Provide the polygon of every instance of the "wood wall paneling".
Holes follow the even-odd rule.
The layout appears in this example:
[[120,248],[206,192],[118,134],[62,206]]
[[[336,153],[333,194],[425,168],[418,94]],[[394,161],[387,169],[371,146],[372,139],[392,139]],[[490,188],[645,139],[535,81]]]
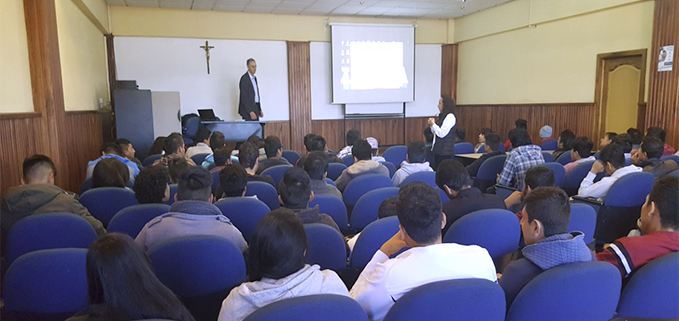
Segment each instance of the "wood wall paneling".
[[25,157],[38,153],[46,153],[49,148],[50,142],[46,140],[37,138],[42,137],[44,129],[42,118],[38,117],[24,118],[0,119],[0,137],[3,137],[0,147],[0,190],[4,193],[9,187],[20,185],[22,174],[22,164]]
[[[679,67],[677,63],[679,55],[679,1],[673,0],[655,0],[655,6],[653,28],[653,36],[651,48],[651,66],[648,99],[645,121],[646,127],[657,126],[665,128],[667,134],[666,142],[674,147],[679,149]],[[657,72],[660,46],[675,45],[674,59],[675,63],[672,71]]]
[[311,103],[310,68],[310,42],[293,42],[289,41],[287,44],[288,66],[288,83],[290,116],[290,148],[302,154],[305,150],[303,143],[303,138],[306,134],[311,133],[312,127],[311,115],[312,115]]
[[442,45],[442,60],[441,67],[442,65],[441,78],[441,95],[450,95],[456,101],[457,83],[458,55],[458,44]]
[[274,135],[278,137],[281,141],[284,150],[290,149],[291,144],[290,135],[291,134],[290,127],[290,121],[273,121],[266,123],[264,132],[266,136]]

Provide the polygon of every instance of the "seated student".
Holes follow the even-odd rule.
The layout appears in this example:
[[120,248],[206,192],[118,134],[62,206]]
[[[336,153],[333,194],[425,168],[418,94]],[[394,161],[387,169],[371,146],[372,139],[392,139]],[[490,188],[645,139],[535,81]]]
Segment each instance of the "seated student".
[[433,171],[429,163],[425,160],[426,156],[426,151],[424,142],[420,141],[414,141],[409,144],[407,150],[406,160],[401,163],[399,169],[397,170],[392,178],[392,183],[397,187],[409,176],[418,172],[431,172]]
[[106,232],[101,222],[92,216],[87,209],[77,199],[75,195],[67,192],[55,185],[56,167],[49,157],[37,154],[26,158],[23,162],[23,174],[20,186],[9,188],[3,197],[0,215],[1,234],[3,239],[7,236],[10,229],[16,222],[25,217],[36,214],[59,212],[73,213],[86,219],[94,228],[98,235],[102,235]]
[[140,170],[143,166],[142,163],[139,159],[135,157],[136,150],[134,148],[132,144],[129,140],[124,138],[116,139],[116,143],[120,146],[122,152],[121,156],[122,156],[134,162],[138,167]]
[[286,208],[291,209],[302,224],[315,223],[320,223],[328,225],[336,229],[341,234],[339,227],[329,215],[320,213],[318,205],[310,209],[308,203],[313,200],[314,194],[311,190],[311,185],[309,175],[303,170],[297,167],[291,167],[285,174],[278,187],[279,195],[279,202]]
[[550,187],[555,185],[555,179],[553,171],[546,167],[538,166],[528,168],[523,185],[522,191],[515,191],[504,200],[505,207],[516,214],[520,220],[522,216],[521,210],[524,208],[524,201],[529,194],[534,190],[540,187]]
[[526,171],[533,166],[545,163],[540,147],[533,144],[527,131],[523,129],[514,129],[510,138],[513,148],[506,160],[498,179],[498,184],[515,188],[520,187],[523,183]]
[[355,163],[350,166],[342,172],[342,174],[334,181],[340,191],[344,191],[349,182],[354,178],[364,174],[380,174],[389,177],[389,170],[380,163],[371,159],[372,155],[372,149],[369,143],[364,139],[356,141],[352,148],[352,154],[354,157]]
[[161,166],[152,166],[147,168],[142,169],[134,183],[133,189],[135,193],[135,197],[140,204],[157,203],[166,203],[170,197],[170,182],[168,169]]
[[246,249],[247,245],[241,233],[217,207],[211,204],[213,200],[211,192],[212,177],[208,171],[201,167],[191,166],[179,175],[178,182],[178,188],[175,198],[175,202],[167,213],[154,218],[146,224],[136,238],[136,242],[146,251],[155,244],[165,240],[183,236],[198,235],[214,235],[228,239],[242,251]]
[[186,158],[172,158],[168,163],[167,167],[171,184],[177,184],[179,175],[191,166],[189,164]]
[[478,140],[479,142],[474,148],[474,153],[479,153],[479,150],[483,147],[485,146],[486,141],[485,136],[488,134],[494,132],[489,128],[483,128],[482,127],[481,132],[478,136]]
[[267,159],[260,162],[257,170],[257,174],[261,174],[264,170],[270,167],[280,165],[289,165],[289,162],[281,158],[283,149],[280,139],[276,136],[271,136],[266,137],[264,141],[266,155]]
[[612,142],[621,146],[622,146],[625,160],[631,160],[632,145],[632,141],[630,137],[627,133],[625,133],[616,136]]
[[209,139],[211,134],[209,130],[203,127],[199,127],[196,135],[196,139],[197,145],[189,147],[186,151],[186,154],[188,158],[198,154],[210,154],[214,151],[211,148]]
[[239,163],[246,171],[248,175],[248,181],[261,181],[266,182],[270,184],[275,187],[275,183],[273,179],[269,175],[264,176],[256,174],[259,164],[259,154],[257,146],[249,142],[245,142],[240,146],[238,155]]
[[[248,138],[246,142],[251,144],[257,148],[258,154],[258,158],[260,162],[266,159],[266,153],[264,143],[257,135],[253,134]],[[238,156],[240,148],[239,148],[237,144],[238,149],[233,151],[232,155]]]
[[92,188],[107,187],[113,187],[126,188],[129,181],[129,170],[127,166],[115,158],[108,158],[100,161],[95,165],[92,175]]
[[[600,159],[594,163],[590,171],[581,183],[578,193],[579,197],[586,197],[603,198],[607,193],[611,186],[620,178],[630,173],[641,172],[641,168],[634,165],[624,166],[625,162],[623,150],[622,146],[614,143],[602,149]],[[598,173],[605,171],[611,176],[605,177],[595,183],[593,181]]]
[[470,176],[475,177],[478,173],[478,171],[482,163],[486,161],[488,158],[499,155],[505,155],[505,152],[500,151],[501,141],[499,135],[491,132],[484,135],[485,143],[484,142],[485,153],[469,165],[466,168]]
[[310,177],[311,191],[316,195],[331,195],[342,199],[342,193],[334,186],[326,182],[328,167],[328,163],[323,152],[319,151],[315,151],[308,154],[303,165],[305,170]]
[[232,290],[222,303],[218,321],[238,321],[242,320],[259,308],[280,300],[303,296],[322,294],[332,294],[348,296],[348,292],[345,285],[336,273],[331,270],[321,270],[319,266],[306,264],[305,254],[308,247],[306,234],[303,226],[290,209],[279,208],[264,216],[257,224],[253,232],[246,258],[246,264],[248,272],[248,281],[243,283]]
[[114,142],[110,142],[104,144],[101,149],[102,149],[102,156],[95,160],[88,162],[86,173],[86,178],[91,178],[95,167],[97,163],[104,159],[114,158],[120,161],[128,167],[129,171],[130,181],[134,181],[139,172],[139,168],[136,163],[122,156],[122,150],[119,145]]
[[664,147],[663,154],[662,156],[666,156],[671,155],[675,153],[675,149],[671,146],[667,144],[666,143],[666,134],[665,130],[659,127],[649,127],[646,132],[646,136],[653,137],[659,139],[663,143]]
[[351,149],[353,145],[357,140],[361,138],[361,136],[360,131],[359,131],[355,129],[352,129],[347,132],[346,137],[346,141],[347,145],[338,152],[337,157],[341,159],[349,155],[351,155]]
[[212,156],[212,161],[215,167],[209,170],[211,173],[223,169],[227,165],[232,163],[230,150],[225,146],[214,149]]
[[604,246],[604,250],[596,255],[597,260],[611,263],[619,269],[624,280],[645,264],[663,255],[679,251],[679,205],[679,178],[666,176],[656,180],[652,189],[641,209],[640,217],[637,224],[638,224],[643,236],[624,237]]
[[632,155],[632,164],[642,168],[643,171],[652,173],[657,178],[679,168],[678,164],[672,160],[663,161],[660,159],[664,151],[664,145],[662,141],[653,137],[647,136],[642,141],[639,151]]
[[245,196],[247,189],[247,174],[244,168],[237,164],[228,164],[219,172],[219,187],[215,196],[215,199],[225,198],[244,197],[253,198],[257,199],[257,196]]
[[316,135],[312,133],[308,133],[310,134],[305,135],[303,139],[303,143],[305,147],[307,154],[313,151],[313,149],[311,143],[313,139]]
[[[398,200],[397,197],[392,196],[384,200],[380,205],[378,209],[378,220],[384,218],[397,215],[396,210],[396,205]],[[360,232],[355,235],[347,240],[347,246],[352,252],[361,233]]]
[[[421,285],[442,280],[476,278],[486,279],[492,281],[497,279],[494,263],[486,250],[476,245],[468,246],[451,243],[441,244],[441,230],[446,224],[446,216],[442,212],[441,204],[437,190],[423,182],[414,182],[406,185],[400,189],[396,209],[400,225],[397,233],[381,246],[361,273],[350,292],[350,296],[357,301],[368,315],[370,320],[379,321],[383,319],[393,304],[409,291]],[[392,259],[388,258],[407,247],[411,248]]]
[[545,142],[555,140],[552,136],[553,130],[551,126],[547,125],[545,125],[540,129],[539,133],[541,140],[540,144],[545,143]]
[[[226,147],[226,143],[224,134],[218,131],[213,131],[209,139],[209,145],[211,149],[210,155],[207,156],[201,165],[201,166],[205,168],[209,168],[213,164],[215,164],[214,155],[217,149],[224,148]],[[230,157],[230,150],[229,155]]]
[[155,139],[153,144],[149,150],[148,155],[163,155],[164,153],[164,148],[165,140],[168,138],[164,136],[160,136]]
[[369,137],[365,140],[370,144],[371,148],[372,160],[379,162],[384,162],[387,160],[383,157],[379,155],[379,145],[377,140],[373,137]]
[[521,251],[523,258],[511,262],[505,268],[499,282],[505,293],[508,308],[524,286],[544,271],[560,265],[594,260],[594,255],[584,242],[584,235],[581,231],[568,233],[571,213],[569,199],[565,192],[557,187],[541,187],[531,192],[526,198],[522,218],[520,222],[522,234],[526,245]]
[[570,152],[572,148],[571,144],[576,137],[574,133],[571,130],[567,129],[560,133],[558,143],[558,149],[551,153],[553,157],[556,161],[564,152]]
[[588,138],[583,136],[584,137],[578,137],[573,141],[572,145],[571,158],[573,161],[563,166],[566,174],[567,175],[578,165],[582,163],[596,160],[594,156],[590,154],[594,145]]
[[443,236],[455,221],[467,214],[477,210],[494,208],[501,209],[506,209],[502,199],[496,195],[483,193],[477,188],[471,186],[471,179],[467,171],[460,162],[448,159],[441,162],[436,172],[436,183],[446,194],[450,200],[443,200],[442,209],[446,216],[446,224],[442,231]]
[[602,138],[600,138],[600,142],[599,149],[601,149],[606,146],[612,143],[615,138],[617,135],[617,133],[611,132],[606,132]]
[[[312,139],[308,142],[308,146],[306,142],[308,153],[316,151],[324,152],[323,153],[325,156],[328,163],[342,163],[344,162],[333,153],[334,152],[329,151],[325,138],[319,135],[314,135]],[[301,156],[296,165],[299,167],[303,167],[305,161],[306,155]]]
[[164,157],[157,160],[153,163],[153,166],[159,165],[162,166],[168,166],[169,161],[176,158],[186,159],[186,160],[190,166],[197,166],[191,159],[187,157],[186,152],[184,140],[182,135],[178,133],[171,133],[165,140],[164,147]]
[[[514,130],[515,129],[523,129],[527,131],[527,121],[524,119],[516,119],[515,122],[515,128],[511,130],[510,131],[510,132]],[[509,139],[505,142],[504,147],[505,145],[505,150],[507,151],[512,147],[511,144],[511,139]],[[509,137],[511,135],[508,135],[508,139]],[[531,139],[532,141],[532,136]]]
[[86,310],[71,318],[66,321],[123,320],[134,320],[147,319],[151,317],[159,319],[168,319],[180,321],[194,321],[193,317],[173,292],[160,282],[151,268],[148,258],[129,235],[118,233],[111,233],[103,236],[94,242],[88,250],[86,260],[89,306]]
[[643,133],[639,130],[635,128],[629,128],[626,133],[628,134],[631,140],[632,144],[632,150],[638,150],[640,146],[641,142],[643,138]]

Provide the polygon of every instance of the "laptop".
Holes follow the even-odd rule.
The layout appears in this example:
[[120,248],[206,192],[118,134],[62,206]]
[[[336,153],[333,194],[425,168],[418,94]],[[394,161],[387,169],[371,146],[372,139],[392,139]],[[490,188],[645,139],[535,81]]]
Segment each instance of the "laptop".
[[204,121],[214,121],[218,120],[214,113],[213,109],[199,109],[198,112],[201,120]]

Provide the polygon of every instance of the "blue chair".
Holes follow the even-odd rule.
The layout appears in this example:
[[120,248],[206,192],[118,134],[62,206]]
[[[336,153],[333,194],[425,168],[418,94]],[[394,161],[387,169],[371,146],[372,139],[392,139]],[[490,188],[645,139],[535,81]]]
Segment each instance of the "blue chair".
[[200,154],[196,154],[190,157],[193,161],[193,162],[199,166],[203,163],[206,157],[211,154],[206,153],[202,153]]
[[327,184],[331,185],[335,187],[337,187],[335,183],[332,179],[328,178],[325,179],[325,180]]
[[565,171],[563,165],[559,163],[555,162],[551,162],[547,163],[536,165],[539,166],[545,167],[550,169],[554,175],[555,181],[555,186],[559,187],[563,187],[565,178]]
[[309,207],[314,207],[318,205],[320,213],[325,213],[332,217],[335,222],[340,228],[344,232],[348,231],[348,217],[346,209],[343,200],[337,197],[330,195],[315,195],[313,200],[309,203]]
[[352,179],[347,185],[343,193],[343,199],[347,208],[347,212],[351,217],[352,210],[359,198],[368,192],[379,188],[388,187],[392,187],[393,185],[391,179],[387,176],[376,174],[364,174]]
[[477,153],[483,153],[487,152],[485,150],[485,145],[482,145],[477,151]]
[[383,155],[384,158],[396,166],[400,167],[401,163],[406,160],[407,152],[407,145],[395,145],[386,149]]
[[246,280],[246,271],[244,259],[240,250],[229,240],[216,236],[200,235],[175,238],[163,241],[151,247],[147,252],[150,261],[156,275],[160,281],[181,298],[187,308],[197,320],[216,320],[223,300],[229,293],[232,288],[237,286]]
[[543,159],[544,159],[546,163],[553,162],[554,162],[554,159],[551,153],[550,152],[542,151]]
[[676,285],[679,284],[679,252],[675,252],[655,259],[640,268],[633,274],[624,288],[621,294],[617,309],[619,318],[667,319],[679,319],[679,292]]
[[[508,151],[505,148],[504,144],[501,143],[499,146],[498,150],[504,152]],[[510,149],[511,151],[511,146]]]
[[278,165],[267,168],[260,174],[263,176],[271,176],[274,181],[275,185],[276,186],[277,186],[284,176],[285,172],[289,169],[293,167],[292,165]]
[[[92,177],[88,178],[81,184],[81,186],[79,190],[79,195],[81,195],[85,192],[93,188],[92,180]],[[132,181],[128,181],[126,187],[131,188],[135,187],[134,186],[134,182]]]
[[502,199],[506,199],[508,197],[517,190],[517,189],[510,187],[504,186],[497,184],[499,185],[495,185],[496,189],[495,194]]
[[348,167],[354,164],[354,156],[352,155],[348,155],[344,157],[343,156],[342,160],[344,164]]
[[496,184],[497,179],[497,175],[502,171],[507,155],[497,155],[489,158],[484,161],[479,168],[477,175],[474,180],[474,187],[479,188],[483,193],[490,187]]
[[350,256],[349,265],[351,268],[358,269],[363,269],[383,244],[399,231],[399,221],[397,217],[393,216],[374,221],[364,228],[357,240]]
[[569,320],[608,320],[613,318],[620,294],[621,284],[620,274],[613,264],[593,261],[561,265],[544,271],[528,283],[519,293],[509,309],[506,320],[510,321],[521,320],[550,320],[554,321]]
[[171,184],[169,185],[170,189],[170,197],[167,202],[167,205],[171,205],[174,204],[175,200],[175,195],[177,194],[178,188],[178,184]]
[[135,238],[146,224],[154,218],[168,212],[170,208],[170,206],[166,204],[140,204],[125,208],[118,212],[110,221],[107,231],[124,233],[134,238]]
[[128,189],[115,187],[103,187],[91,189],[82,194],[79,200],[82,205],[85,206],[92,215],[103,223],[104,227],[106,227],[111,219],[117,212],[126,207],[138,204],[134,192]]
[[569,196],[578,195],[578,190],[582,181],[587,175],[593,165],[594,161],[588,161],[577,165],[566,175],[564,179],[563,188]]
[[597,161],[598,160],[600,159],[600,152],[597,152],[593,155]]
[[195,139],[198,131],[201,125],[200,122],[200,117],[194,114],[196,116],[187,118],[185,124],[182,129],[183,131],[183,139],[187,147],[188,146],[192,146],[196,143]]
[[460,218],[452,224],[443,239],[443,243],[455,243],[465,245],[477,245],[486,249],[492,258],[499,258],[507,254],[517,251],[521,234],[521,230],[519,222],[515,214],[507,210],[497,209],[485,209],[470,213]]
[[237,197],[235,198],[226,198],[222,199],[213,205],[218,207],[224,216],[226,216],[240,231],[243,235],[244,239],[249,242],[255,227],[259,220],[271,211],[267,205],[258,199]]
[[540,146],[542,150],[551,151],[558,149],[558,140],[554,139],[542,143]]
[[379,207],[383,201],[390,197],[398,195],[399,188],[393,187],[384,187],[367,192],[356,202],[349,220],[349,224],[351,232],[358,232],[372,222],[378,219],[378,211]]
[[566,151],[558,157],[555,161],[555,162],[565,165],[571,162],[572,162],[571,154],[570,151]]
[[584,233],[584,240],[587,245],[592,244],[596,225],[596,219],[597,215],[593,208],[585,204],[575,203],[571,203],[571,217],[569,225],[569,231],[579,231]]
[[679,155],[669,155],[665,156],[662,156],[660,159],[663,161],[672,160],[676,163],[679,164]]
[[86,249],[67,248],[69,249],[55,249],[35,251],[22,256],[11,264],[4,278],[3,287],[3,297],[4,303],[3,318],[23,320],[49,319],[64,320],[85,309],[89,306],[86,266]]
[[465,154],[469,154],[474,153],[474,147],[471,143],[465,142],[461,142],[463,143],[458,143],[454,145],[454,155]]
[[668,176],[675,177],[679,177],[679,169],[675,170],[665,175]]
[[337,163],[329,163],[328,166],[327,174],[327,178],[329,178],[334,181],[338,178],[347,167],[343,164]]
[[154,162],[163,157],[163,155],[161,154],[153,154],[155,155],[151,155],[145,158],[142,162],[143,167],[147,167],[152,166]]
[[213,181],[211,186],[211,190],[212,194],[215,194],[220,184],[219,175],[221,173],[221,169],[210,173],[212,177]]
[[277,190],[270,184],[265,182],[259,181],[248,181],[246,188],[246,196],[257,196],[257,198],[266,204],[271,211],[280,207]]
[[258,309],[243,320],[248,321],[278,321],[282,320],[313,321],[321,320],[328,321],[368,321],[368,317],[358,303],[354,300],[346,296],[329,294],[314,295],[304,296],[281,300],[270,304]]
[[283,150],[282,153],[282,157],[288,160],[289,163],[293,165],[297,164],[297,162],[300,158],[300,156],[296,151],[290,150]]
[[30,215],[20,220],[14,224],[8,233],[6,247],[4,255],[9,264],[24,254],[40,250],[62,248],[82,248],[86,249],[97,239],[97,235],[93,227],[84,218],[72,213],[46,213]]
[[388,170],[389,172],[389,176],[391,179],[394,175],[396,171],[396,167],[393,163],[386,161],[380,163],[385,166]]
[[320,223],[303,224],[306,232],[308,241],[308,247],[306,253],[306,259],[308,264],[318,264],[323,269],[328,269],[338,271],[345,269],[347,265],[347,256],[345,242],[343,236],[332,227],[328,225]]
[[506,308],[504,291],[497,283],[483,279],[456,279],[429,283],[410,290],[400,298],[396,298],[396,302],[389,311],[383,321],[439,320],[444,321],[464,320],[469,321],[504,321]]
[[449,198],[444,191],[439,188],[436,183],[436,173],[432,171],[433,172],[418,172],[410,175],[401,183],[399,187],[405,186],[407,184],[411,182],[418,181],[424,182],[433,187],[439,191],[439,195],[442,202],[445,202],[449,200]]

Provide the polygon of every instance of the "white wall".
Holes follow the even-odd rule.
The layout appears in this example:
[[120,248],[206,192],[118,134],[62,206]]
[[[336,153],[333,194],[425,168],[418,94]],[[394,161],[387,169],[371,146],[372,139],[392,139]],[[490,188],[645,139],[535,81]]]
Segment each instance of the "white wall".
[[[406,104],[406,117],[415,117],[432,116],[438,113],[437,104],[440,96],[441,76],[441,45],[417,44],[415,48],[415,101]],[[311,42],[310,47],[311,84],[312,100],[312,119],[316,120],[327,119],[343,119],[343,105],[331,105],[332,96],[331,44],[327,42]],[[400,112],[400,106],[397,111]]]
[[282,41],[218,40],[208,39],[211,46],[216,46],[210,51],[211,57],[210,62],[211,74],[207,75],[205,51],[199,47],[205,44],[205,39],[142,37],[115,37],[115,49],[118,79],[123,80],[137,80],[138,88],[156,91],[176,91],[180,93],[182,114],[197,113],[198,109],[214,109],[216,115],[224,120],[232,120],[241,119],[237,112],[239,95],[238,84],[240,78],[246,71],[246,60],[252,57],[257,61],[258,69],[256,74],[260,88],[261,102],[266,121],[289,120],[287,57],[286,43]]

